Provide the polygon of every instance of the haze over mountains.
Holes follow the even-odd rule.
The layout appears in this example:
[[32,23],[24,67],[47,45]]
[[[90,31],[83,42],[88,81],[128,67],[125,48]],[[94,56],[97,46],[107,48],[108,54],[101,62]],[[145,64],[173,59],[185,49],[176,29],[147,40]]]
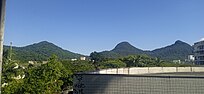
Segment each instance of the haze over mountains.
[[[101,55],[107,58],[117,58],[129,55],[145,54],[154,57],[158,57],[165,60],[175,60],[179,59],[182,60],[186,59],[188,55],[192,54],[193,50],[193,47],[190,45],[186,43],[179,40],[174,43],[174,44],[161,48],[150,51],[146,51],[141,49],[139,49],[127,42],[122,42],[118,44],[117,45],[115,48],[109,51],[98,52],[101,54]],[[42,42],[37,43],[23,47],[13,47],[13,51],[14,53],[13,58],[17,59],[18,60],[22,60],[27,61],[34,60],[38,61],[39,60],[46,60],[53,54],[57,55],[59,58],[64,59],[78,58],[86,55],[83,55],[71,52],[72,51],[65,50],[59,47],[52,43],[46,41],[42,41]],[[9,48],[9,46],[4,46],[4,54]]]

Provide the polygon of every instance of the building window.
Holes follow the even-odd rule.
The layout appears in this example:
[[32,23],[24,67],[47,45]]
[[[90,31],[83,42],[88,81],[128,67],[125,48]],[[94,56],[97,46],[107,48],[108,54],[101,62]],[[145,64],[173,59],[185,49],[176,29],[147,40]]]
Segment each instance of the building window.
[[201,50],[204,49],[204,46],[202,45],[197,47],[197,48]]
[[201,60],[204,60],[204,56],[199,56],[200,61]]

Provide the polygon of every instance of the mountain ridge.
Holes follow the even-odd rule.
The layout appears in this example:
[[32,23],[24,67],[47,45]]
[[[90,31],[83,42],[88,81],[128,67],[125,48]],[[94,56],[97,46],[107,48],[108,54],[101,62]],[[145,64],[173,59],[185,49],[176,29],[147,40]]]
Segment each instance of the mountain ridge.
[[[154,57],[156,57],[167,60],[176,60],[180,59],[182,60],[186,59],[189,54],[192,54],[193,50],[193,47],[185,42],[178,40],[174,42],[176,43],[170,45],[152,50],[143,50],[136,47],[132,45],[128,42],[126,41],[118,43],[113,49],[109,51],[105,51],[99,52],[101,55],[107,58],[117,58],[126,56],[131,55],[145,54]],[[32,61],[41,60],[46,60],[53,54],[57,55],[60,59],[65,59],[78,58],[85,55],[80,54],[76,53],[63,49],[60,47],[50,42],[46,41],[41,41],[41,42],[30,44],[32,45],[29,45],[21,47],[17,47],[13,46],[14,58],[18,60]],[[9,46],[4,46],[4,52],[9,49]]]
[[[179,60],[184,60],[188,57],[187,56],[193,53],[193,47],[187,43],[180,40],[177,40],[175,43],[164,47],[159,48],[152,50],[143,50],[135,47],[129,43],[127,42],[119,42],[121,43],[117,44],[115,48],[113,48],[113,49],[109,51],[105,51],[99,52],[101,55],[107,58],[116,58],[125,56],[130,55],[145,54],[150,56],[155,57],[161,58],[167,60],[176,60],[181,59]],[[117,47],[117,46],[121,46],[119,47]]]
[[[86,56],[84,55],[83,55],[76,53],[66,50],[65,50],[58,46],[50,42],[46,41],[43,41],[29,45],[21,47],[16,47],[14,46],[12,47],[14,55],[13,58],[17,60],[26,61],[40,61],[47,60],[50,56],[54,54],[58,56],[58,58],[63,59],[67,59],[78,58],[82,56]],[[4,45],[4,52],[9,49],[9,46]]]
[[124,54],[125,51],[128,51],[128,53],[142,53],[143,50],[137,48],[132,45],[128,42],[122,42],[118,44],[117,44],[115,48],[110,51],[112,51],[117,53]]

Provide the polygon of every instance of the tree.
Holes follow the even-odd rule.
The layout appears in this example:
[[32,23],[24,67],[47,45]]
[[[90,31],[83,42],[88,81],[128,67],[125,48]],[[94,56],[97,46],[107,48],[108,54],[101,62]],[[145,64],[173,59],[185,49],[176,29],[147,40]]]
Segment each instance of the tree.
[[66,70],[62,64],[58,61],[56,56],[52,56],[46,64],[42,64],[41,66],[34,68],[28,71],[27,75],[26,73],[26,78],[24,82],[25,83],[23,87],[23,91],[24,93],[39,94],[43,93],[45,94],[49,94],[58,93],[62,91],[62,88],[61,88],[64,84],[63,80],[64,81],[67,80],[69,81],[71,76],[71,72]]
[[161,66],[163,62],[164,64],[164,61],[159,58],[158,59],[157,57],[155,61],[157,66]]
[[141,63],[141,58],[143,58],[139,55],[131,55],[126,57],[125,57],[121,59],[122,61],[126,63],[127,67],[139,67],[143,66],[142,61]]
[[62,61],[61,61],[64,66],[67,70],[71,70],[73,74],[75,73],[82,72],[93,71],[94,69],[94,68],[93,64],[88,61],[82,60],[84,61],[78,60],[76,61],[64,60]]
[[101,54],[96,52],[92,52],[90,55],[91,60],[96,70],[98,70],[101,62],[105,60],[105,59]]
[[16,93],[20,94],[19,93],[22,88],[23,83],[23,79],[22,79],[24,76],[24,67],[20,66],[18,61],[12,59],[12,47],[9,48],[11,49],[6,50],[4,53],[3,63],[2,78],[3,87],[2,88],[2,93],[5,94],[12,94],[10,93],[15,94],[13,93],[18,94]]
[[122,61],[126,63],[127,67],[152,67],[159,66],[165,61],[160,60],[162,59],[156,58],[157,59],[148,56],[146,55],[130,55],[132,56],[128,56],[121,59]]
[[102,68],[117,68],[126,67],[126,64],[120,60],[116,59],[117,60],[109,60],[102,62],[101,67]]

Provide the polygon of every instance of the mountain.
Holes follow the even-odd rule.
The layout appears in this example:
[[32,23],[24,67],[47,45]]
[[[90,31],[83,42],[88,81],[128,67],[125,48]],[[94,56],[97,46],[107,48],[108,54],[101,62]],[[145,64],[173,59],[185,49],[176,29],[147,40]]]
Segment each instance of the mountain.
[[100,52],[101,55],[106,58],[114,58],[123,57],[129,55],[130,55],[144,54],[144,51],[135,47],[129,43],[127,42],[122,42],[118,44],[117,44],[115,48],[110,51],[106,51]]
[[[13,57],[14,59],[24,61],[38,61],[47,60],[50,56],[54,54],[58,56],[61,59],[65,59],[78,58],[84,55],[77,54],[63,49],[59,47],[52,43],[46,41],[42,41],[42,42],[37,43],[23,47],[12,47],[13,50],[12,50],[14,54]],[[4,46],[4,52],[9,49],[9,46]]]
[[[176,60],[181,59],[179,60],[184,60],[188,57],[187,56],[193,53],[193,47],[190,45],[186,43],[179,40],[174,43],[174,44],[161,48],[150,51],[145,51],[137,48],[127,42],[122,42],[116,45],[113,50],[100,52],[101,55],[107,58],[116,58],[123,57],[129,55],[145,54],[154,57],[158,57],[165,60]],[[54,54],[58,56],[61,59],[65,59],[78,58],[84,55],[82,55],[65,50],[59,47],[52,43],[46,41],[42,41],[42,42],[37,43],[23,47],[13,47],[12,46],[14,55],[13,54],[13,59],[24,61],[38,61],[47,60],[50,56]],[[9,48],[9,46],[4,46],[4,54]]]
[[176,60],[181,59],[179,60],[184,60],[188,57],[187,56],[193,53],[193,47],[190,45],[186,43],[179,40],[177,40],[174,44],[161,48],[150,51],[145,51],[137,48],[131,45],[130,43],[126,42],[122,42],[118,44],[115,48],[109,51],[106,51],[100,52],[101,55],[107,58],[116,58],[125,56],[130,55],[145,54],[153,57],[157,57],[165,60]]
[[103,57],[108,58],[116,58],[125,56],[130,55],[143,54],[143,50],[137,48],[130,44],[131,43],[126,42],[122,42],[118,44],[117,44],[115,48],[110,51],[104,51],[100,53]]
[[163,59],[170,60],[175,60],[177,59],[184,60],[186,59],[188,55],[193,54],[193,47],[190,45],[186,43],[179,40],[178,39],[175,43],[169,46],[164,47],[162,48],[156,49],[152,51],[150,52],[152,52],[152,56],[158,57]]
[[123,56],[131,54],[136,54],[134,53],[141,54],[143,53],[143,50],[137,48],[131,45],[130,43],[126,42],[122,42],[120,43],[112,50],[111,51],[115,53],[117,53]]

